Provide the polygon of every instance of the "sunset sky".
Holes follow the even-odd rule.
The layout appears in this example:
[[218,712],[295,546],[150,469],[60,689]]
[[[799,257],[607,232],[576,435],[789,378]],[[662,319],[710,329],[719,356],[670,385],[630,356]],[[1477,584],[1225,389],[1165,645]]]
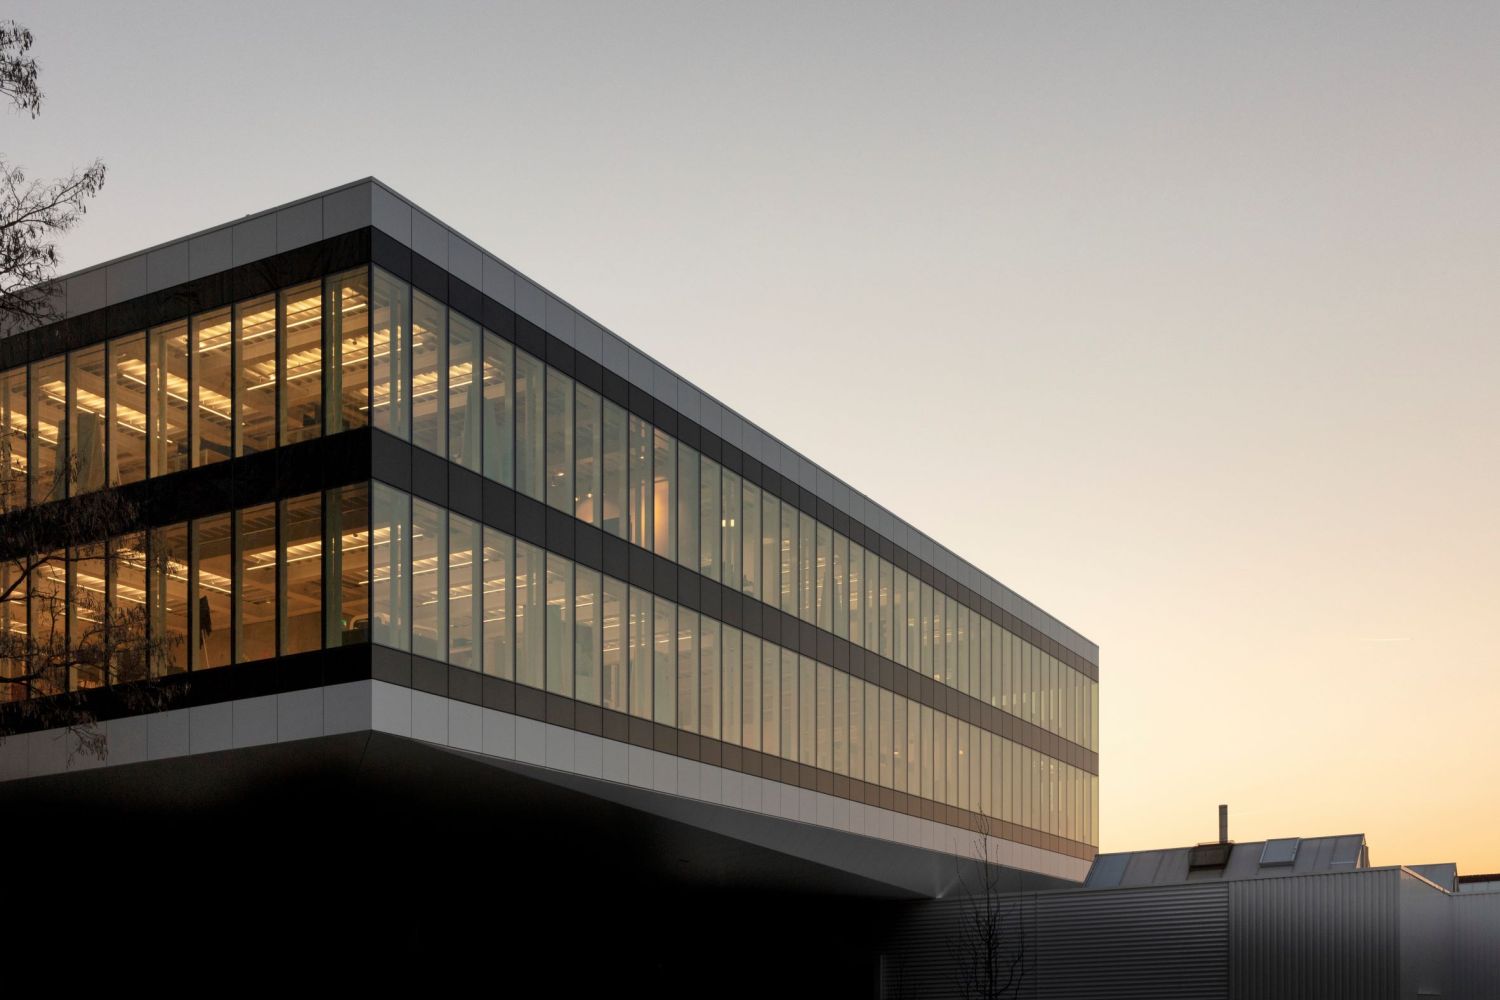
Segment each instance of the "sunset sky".
[[367,175],[374,175],[1101,644],[1103,851],[1173,846],[1214,838],[1220,801],[1239,840],[1365,832],[1375,864],[1457,861],[1463,873],[1500,871],[1500,526],[1500,5],[874,4],[375,4],[99,5],[55,2],[15,4],[12,16],[34,31],[45,101],[38,121],[6,113],[0,152],[42,177],[103,157],[109,180],[62,252],[70,271]]

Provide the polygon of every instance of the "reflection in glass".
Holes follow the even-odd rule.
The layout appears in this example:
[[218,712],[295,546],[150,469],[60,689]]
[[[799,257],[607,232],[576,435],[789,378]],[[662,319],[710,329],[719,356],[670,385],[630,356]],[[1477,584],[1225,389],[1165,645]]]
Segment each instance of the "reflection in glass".
[[371,506],[372,510],[371,635],[374,642],[400,650],[411,649],[411,501],[408,495],[377,482],[372,485]]
[[106,398],[105,344],[92,347],[69,354],[68,393],[68,439],[71,451],[72,494],[77,495],[102,488],[105,480],[106,434],[107,423]]
[[673,603],[658,597],[654,599],[654,619],[655,641],[653,662],[654,680],[654,721],[667,726],[676,726],[676,669],[678,633],[677,624],[677,608]]
[[575,617],[574,638],[575,696],[580,702],[598,705],[601,699],[599,684],[601,649],[601,574],[580,565],[575,568]]
[[410,440],[410,406],[411,376],[410,289],[405,283],[377,268],[374,272],[371,346],[373,367],[371,408],[373,426],[403,440]]
[[545,364],[523,351],[517,351],[515,357],[515,471],[517,491],[538,501],[545,501]]
[[634,415],[629,415],[628,457],[629,497],[629,542],[644,548],[650,548],[652,543],[652,512],[653,508],[652,465],[653,450],[651,425]]
[[481,392],[480,364],[481,336],[478,325],[457,313],[449,311],[448,384],[448,459],[477,473],[483,469],[480,438]]
[[412,498],[412,653],[441,661],[447,658],[447,536],[446,511],[432,504]]
[[652,598],[648,592],[632,587],[629,591],[629,653],[628,658],[629,714],[650,720],[653,714],[652,653],[653,643]]
[[483,530],[484,546],[483,571],[484,605],[483,639],[484,643],[483,669],[486,674],[508,680],[514,677],[514,641],[512,629],[514,614],[511,572],[514,565],[514,540],[508,535],[486,526]]
[[573,381],[555,370],[548,368],[546,383],[546,502],[555,509],[570,512],[576,510],[576,498],[573,488],[574,437],[573,430],[574,410]]
[[626,665],[628,589],[624,583],[607,576],[603,578],[601,701],[602,706],[619,712],[628,711],[628,694],[626,686]]
[[236,512],[240,556],[237,567],[235,593],[235,626],[236,662],[246,662],[274,657],[276,653],[277,602],[276,597],[277,557],[276,534],[276,504],[266,504]]
[[483,470],[484,477],[511,487],[514,482],[514,410],[513,379],[514,349],[511,344],[490,331],[483,331],[483,385],[484,415],[482,436],[484,449]]
[[9,511],[26,506],[28,502],[28,427],[27,370],[23,367],[0,374],[0,510]]
[[331,368],[328,383],[329,408],[327,430],[331,433],[366,425],[368,421],[370,364],[369,309],[369,275],[366,267],[330,279],[328,283],[328,339]]
[[571,698],[574,688],[574,643],[572,615],[574,610],[573,581],[573,562],[550,552],[547,556],[546,583],[546,599],[547,691]]
[[411,340],[412,344],[412,444],[439,455],[446,455],[446,427],[447,365],[446,308],[421,292],[414,292],[412,298]]
[[602,481],[603,497],[601,526],[603,530],[620,538],[627,538],[628,482],[628,419],[624,410],[608,399],[603,404],[603,468]]
[[515,609],[514,621],[516,641],[516,680],[520,683],[541,689],[545,682],[545,617],[543,609],[544,602],[545,558],[541,548],[517,540],[516,544]]
[[575,417],[575,441],[576,447],[574,497],[574,514],[579,520],[601,528],[600,507],[602,496],[602,416],[601,399],[598,394],[580,384],[576,388]]
[[658,556],[675,560],[676,554],[675,510],[676,504],[676,440],[656,429],[654,437],[652,537],[654,551]]
[[66,357],[58,357],[51,360],[32,364],[30,368],[30,480],[31,502],[36,505],[66,496],[67,441],[66,404]]
[[478,523],[450,512],[448,534],[448,638],[447,661],[451,664],[473,670],[479,669],[475,614],[483,586],[481,579],[481,558],[477,558],[481,544],[481,531]]
[[370,640],[370,505],[369,487],[365,484],[356,484],[331,490],[327,496],[325,550],[328,554],[328,600],[325,608],[326,646],[331,647],[363,643]]

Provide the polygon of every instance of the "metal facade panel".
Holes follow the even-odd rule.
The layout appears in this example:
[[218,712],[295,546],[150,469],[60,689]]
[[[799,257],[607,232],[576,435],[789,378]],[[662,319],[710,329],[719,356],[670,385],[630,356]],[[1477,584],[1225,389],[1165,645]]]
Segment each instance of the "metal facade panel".
[[1228,890],[1222,883],[1149,889],[1050,894],[1038,897],[1035,915],[1036,949],[1034,995],[1039,1000],[1071,1000],[1077,998],[1227,998]]
[[1500,1000],[1500,893],[1462,893],[1450,898],[1452,913],[1452,956],[1451,996],[1479,1000]]
[[1371,1000],[1398,996],[1400,972],[1399,870],[1387,869],[1239,881],[1225,884],[1230,894],[1229,982],[1231,1000]]
[[1406,871],[1399,873],[1401,957],[1401,996],[1451,996],[1447,989],[1451,951],[1452,897],[1441,889]]

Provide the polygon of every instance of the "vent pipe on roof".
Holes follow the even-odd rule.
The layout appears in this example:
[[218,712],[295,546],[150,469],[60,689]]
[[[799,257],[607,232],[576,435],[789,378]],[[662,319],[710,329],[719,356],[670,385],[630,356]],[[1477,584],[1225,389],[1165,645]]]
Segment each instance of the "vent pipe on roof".
[[1220,804],[1218,808],[1219,812],[1219,843],[1229,843],[1228,826],[1228,804]]

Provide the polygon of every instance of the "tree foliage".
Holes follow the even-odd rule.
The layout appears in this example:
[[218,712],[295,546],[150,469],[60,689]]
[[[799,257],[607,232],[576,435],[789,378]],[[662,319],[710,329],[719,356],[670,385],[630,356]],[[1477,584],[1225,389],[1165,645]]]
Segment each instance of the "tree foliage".
[[[0,152],[0,333],[40,325],[57,317],[56,305],[47,283],[55,276],[59,258],[56,240],[79,223],[90,201],[104,185],[106,167],[100,159],[59,179],[31,179],[22,167],[12,163]],[[42,100],[36,60],[28,55],[34,40],[31,31],[9,21],[0,23],[0,94],[10,99],[16,110],[35,119],[40,113]]]

